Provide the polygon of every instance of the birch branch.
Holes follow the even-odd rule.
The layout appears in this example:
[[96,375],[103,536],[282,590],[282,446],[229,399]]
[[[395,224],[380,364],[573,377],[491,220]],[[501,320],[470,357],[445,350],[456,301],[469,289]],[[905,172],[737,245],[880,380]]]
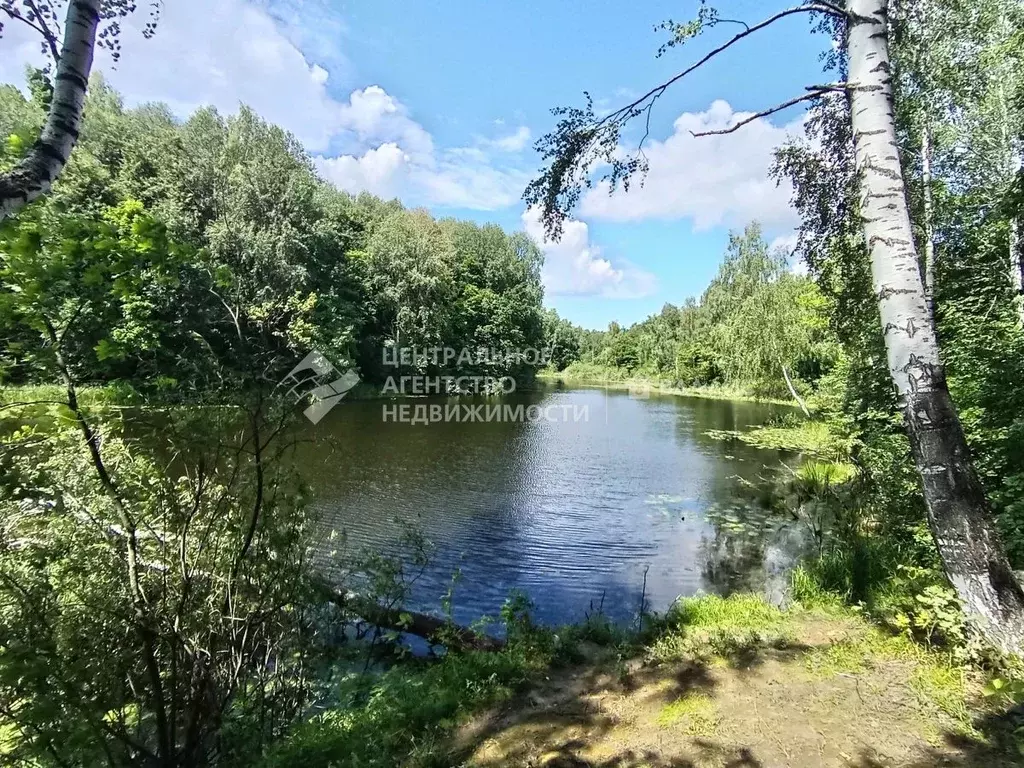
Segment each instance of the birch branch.
[[815,99],[826,93],[831,92],[831,89],[821,89],[798,97],[760,112],[751,115],[741,120],[729,128],[696,132],[690,131],[691,135],[698,138],[715,135],[723,135],[735,132],[746,125],[759,119],[776,113],[803,102]]
[[607,115],[595,124],[595,129],[610,122],[615,122],[632,115],[636,109],[649,100],[656,100],[671,86],[745,38],[789,16],[806,13],[822,13],[846,17],[848,12],[827,2],[815,2],[783,10],[752,26],[748,26],[721,45],[711,51],[695,63],[675,75],[663,83],[653,88],[631,103]]
[[13,214],[48,191],[65,166],[79,135],[89,75],[92,67],[97,29],[100,19],[101,0],[72,0],[68,7],[62,49],[56,63],[53,98],[40,138],[25,157],[10,171],[0,175],[0,221]]

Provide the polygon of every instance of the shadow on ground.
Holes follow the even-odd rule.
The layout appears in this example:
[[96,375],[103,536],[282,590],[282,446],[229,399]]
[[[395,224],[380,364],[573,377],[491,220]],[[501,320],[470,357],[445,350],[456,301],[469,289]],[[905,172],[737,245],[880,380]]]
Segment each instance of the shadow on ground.
[[1023,765],[1024,761],[1011,742],[1012,729],[1022,724],[1009,715],[985,717],[975,721],[973,734],[967,722],[957,722],[926,702],[915,688],[913,662],[884,660],[855,672],[820,673],[808,661],[835,640],[825,631],[817,644],[740,644],[724,655],[656,664],[595,657],[583,667],[562,671],[504,707],[474,720],[460,731],[453,746],[452,764],[479,768],[773,768],[777,766],[842,766],[846,768],[999,768]]

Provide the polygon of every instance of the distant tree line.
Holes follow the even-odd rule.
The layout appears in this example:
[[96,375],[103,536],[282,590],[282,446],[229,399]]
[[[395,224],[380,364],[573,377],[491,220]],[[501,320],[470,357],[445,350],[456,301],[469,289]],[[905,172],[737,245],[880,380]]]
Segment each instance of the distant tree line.
[[546,322],[553,366],[574,376],[654,379],[684,387],[731,385],[765,396],[787,396],[794,391],[811,392],[835,365],[842,351],[829,325],[829,304],[812,279],[792,273],[786,251],[769,249],[756,223],[730,236],[729,246],[716,276],[699,299],[689,298],[680,307],[667,303],[660,313],[624,330],[614,321],[606,331],[586,331],[549,312]]

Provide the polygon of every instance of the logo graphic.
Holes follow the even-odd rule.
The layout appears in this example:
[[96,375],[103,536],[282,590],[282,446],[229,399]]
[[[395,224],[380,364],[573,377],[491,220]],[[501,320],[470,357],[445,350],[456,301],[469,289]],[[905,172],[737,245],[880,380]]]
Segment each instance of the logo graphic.
[[322,353],[313,350],[283,378],[278,386],[290,386],[286,394],[293,397],[296,403],[309,399],[311,404],[302,412],[315,425],[361,380],[354,370],[348,370],[342,376],[332,363]]

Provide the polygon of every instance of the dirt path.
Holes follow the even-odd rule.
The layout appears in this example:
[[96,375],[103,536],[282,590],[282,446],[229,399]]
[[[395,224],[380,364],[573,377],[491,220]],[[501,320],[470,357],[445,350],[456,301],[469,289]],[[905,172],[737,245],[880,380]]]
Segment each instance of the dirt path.
[[[881,635],[857,620],[809,618],[771,638],[762,635],[690,637],[680,649],[662,648],[646,659],[618,660],[597,649],[590,650],[591,661],[577,669],[562,671],[505,707],[473,720],[460,731],[456,744],[457,762],[473,768],[658,768],[893,767],[934,768],[938,766],[991,768],[1024,765],[1024,759],[982,735],[983,726],[966,704],[977,693],[975,683],[953,669],[935,663],[910,644]],[[1007,726],[993,720],[990,734]]]

